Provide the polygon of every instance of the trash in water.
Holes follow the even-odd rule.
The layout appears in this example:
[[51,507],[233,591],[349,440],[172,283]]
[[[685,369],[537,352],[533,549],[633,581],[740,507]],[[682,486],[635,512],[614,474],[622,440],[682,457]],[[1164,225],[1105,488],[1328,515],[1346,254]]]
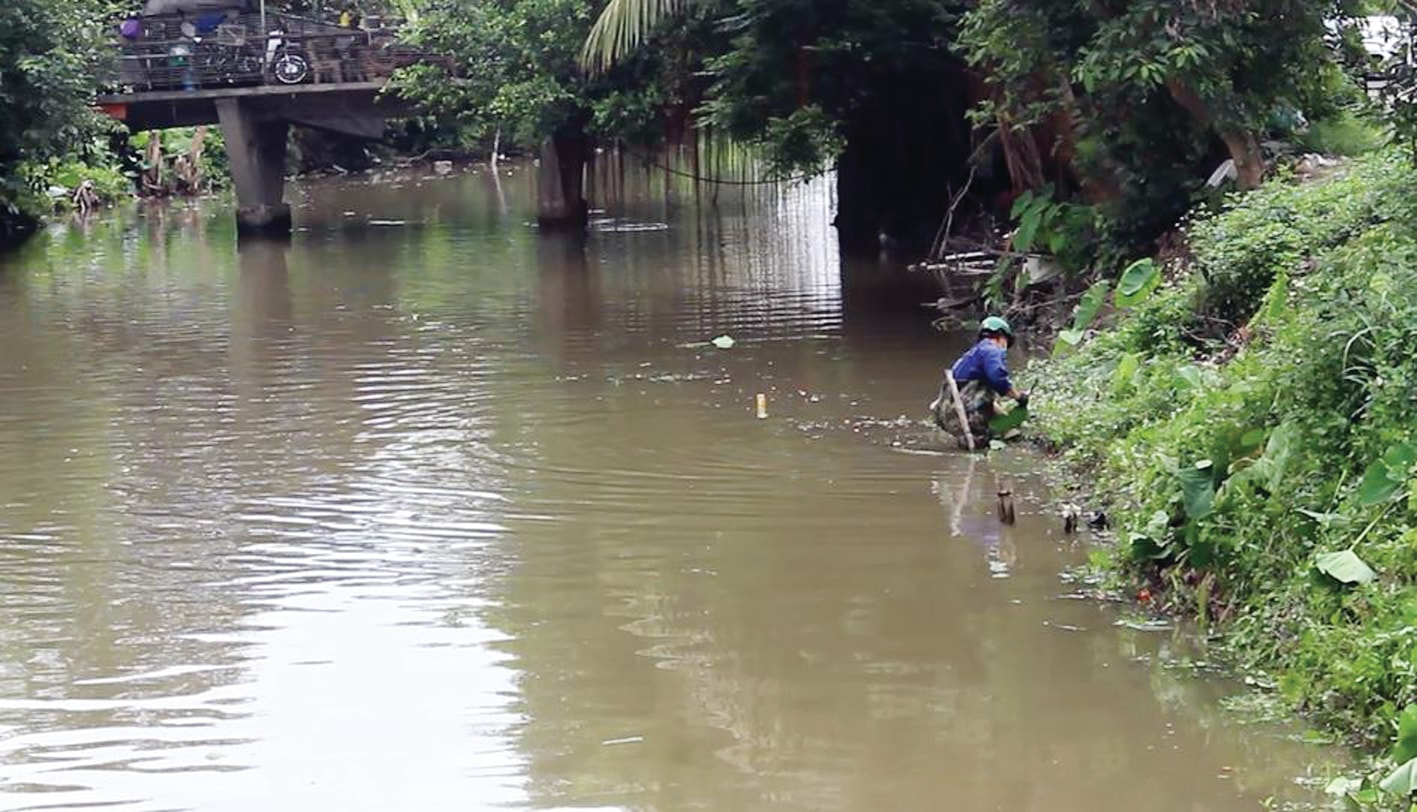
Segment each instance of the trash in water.
[[1114,622],[1114,626],[1125,628],[1137,631],[1149,632],[1170,631],[1173,627],[1169,621],[1159,619],[1145,620],[1121,619]]
[[605,746],[637,743],[644,742],[644,736],[627,736],[629,737],[617,738],[604,740],[600,743]]
[[719,349],[730,349],[735,345],[735,341],[730,335],[721,335],[710,340],[712,344]]

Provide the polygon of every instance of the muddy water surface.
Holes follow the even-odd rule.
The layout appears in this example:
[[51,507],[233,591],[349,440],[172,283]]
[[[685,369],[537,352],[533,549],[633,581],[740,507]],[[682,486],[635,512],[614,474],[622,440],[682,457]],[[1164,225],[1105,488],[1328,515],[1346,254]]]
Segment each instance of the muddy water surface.
[[[1305,805],[1334,754],[1294,741],[1290,731],[1240,725],[1217,706],[1228,685],[1165,665],[1177,645],[1170,634],[1117,628],[1115,610],[1073,597],[1058,572],[1084,558],[1086,538],[1064,538],[1026,456],[1012,451],[991,462],[929,452],[920,430],[893,421],[922,414],[934,373],[959,345],[932,333],[911,299],[886,301],[877,271],[840,272],[829,225],[830,184],[731,196],[697,209],[633,181],[585,242],[539,237],[528,224],[526,173],[501,178],[394,175],[302,186],[293,244],[235,246],[228,211],[218,203],[136,214],[51,232],[0,262],[0,809],[437,810],[596,808],[610,810],[1254,810],[1267,797]],[[1005,529],[993,517],[993,491],[1002,475],[1018,492],[1019,524]],[[768,395],[769,418],[754,418],[755,393]],[[727,351],[703,343],[725,333],[737,340]]]

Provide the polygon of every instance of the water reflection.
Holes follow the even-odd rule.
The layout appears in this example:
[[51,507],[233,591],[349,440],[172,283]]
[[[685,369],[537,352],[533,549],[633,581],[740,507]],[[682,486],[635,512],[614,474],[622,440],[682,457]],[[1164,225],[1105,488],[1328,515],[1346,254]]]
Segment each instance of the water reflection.
[[[527,169],[452,178],[402,172],[299,187],[301,232],[289,243],[244,242],[237,253],[228,213],[213,204],[150,209],[47,234],[0,271],[0,804],[16,809],[113,805],[139,810],[301,807],[357,810],[485,808],[742,809],[1250,809],[1264,796],[1313,797],[1290,781],[1323,753],[1230,723],[1214,706],[1223,687],[1161,666],[1169,639],[1114,630],[1108,608],[1062,598],[1057,572],[1083,554],[1047,517],[1046,494],[1023,460],[898,452],[930,450],[911,421],[929,394],[920,385],[954,351],[907,308],[880,302],[889,272],[863,265],[840,270],[829,225],[830,183],[721,195],[715,206],[657,174],[609,184],[603,222],[584,239],[538,236],[529,223]],[[1012,482],[1021,522],[1003,529],[992,515],[998,478]],[[753,417],[755,394],[767,396],[771,419]],[[737,339],[730,351],[706,343],[722,333]]]

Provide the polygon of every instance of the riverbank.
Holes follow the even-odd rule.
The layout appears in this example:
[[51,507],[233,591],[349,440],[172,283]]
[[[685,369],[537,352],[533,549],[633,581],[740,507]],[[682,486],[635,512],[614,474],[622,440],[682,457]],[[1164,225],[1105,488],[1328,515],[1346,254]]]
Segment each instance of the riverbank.
[[1354,160],[1326,176],[1301,183],[1285,178],[1231,202],[1221,213],[1199,213],[1186,226],[1188,250],[1163,267],[1161,285],[1146,301],[1112,317],[1110,327],[1090,332],[1069,352],[1037,366],[1036,426],[1073,470],[1085,471],[1109,502],[1120,540],[1107,566],[1163,610],[1196,615],[1222,632],[1219,644],[1239,666],[1271,670],[1279,693],[1290,705],[1374,752],[1391,744],[1405,709],[1417,702],[1417,498],[1410,477],[1417,450],[1411,418],[1417,387],[1417,174],[1403,155],[1385,153]]

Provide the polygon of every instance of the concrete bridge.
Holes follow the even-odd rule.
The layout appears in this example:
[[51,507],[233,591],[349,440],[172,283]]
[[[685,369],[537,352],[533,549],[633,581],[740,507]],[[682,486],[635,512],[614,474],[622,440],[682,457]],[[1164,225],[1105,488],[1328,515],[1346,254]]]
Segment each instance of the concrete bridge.
[[282,14],[255,14],[216,10],[202,15],[158,15],[136,18],[137,26],[124,24],[108,89],[96,99],[101,110],[136,131],[219,123],[225,138],[238,205],[237,220],[239,233],[286,234],[291,228],[290,209],[283,196],[287,137],[292,124],[372,139],[381,137],[386,118],[407,112],[405,104],[380,95],[395,69],[424,60],[424,56],[399,43],[393,31],[354,29]]

